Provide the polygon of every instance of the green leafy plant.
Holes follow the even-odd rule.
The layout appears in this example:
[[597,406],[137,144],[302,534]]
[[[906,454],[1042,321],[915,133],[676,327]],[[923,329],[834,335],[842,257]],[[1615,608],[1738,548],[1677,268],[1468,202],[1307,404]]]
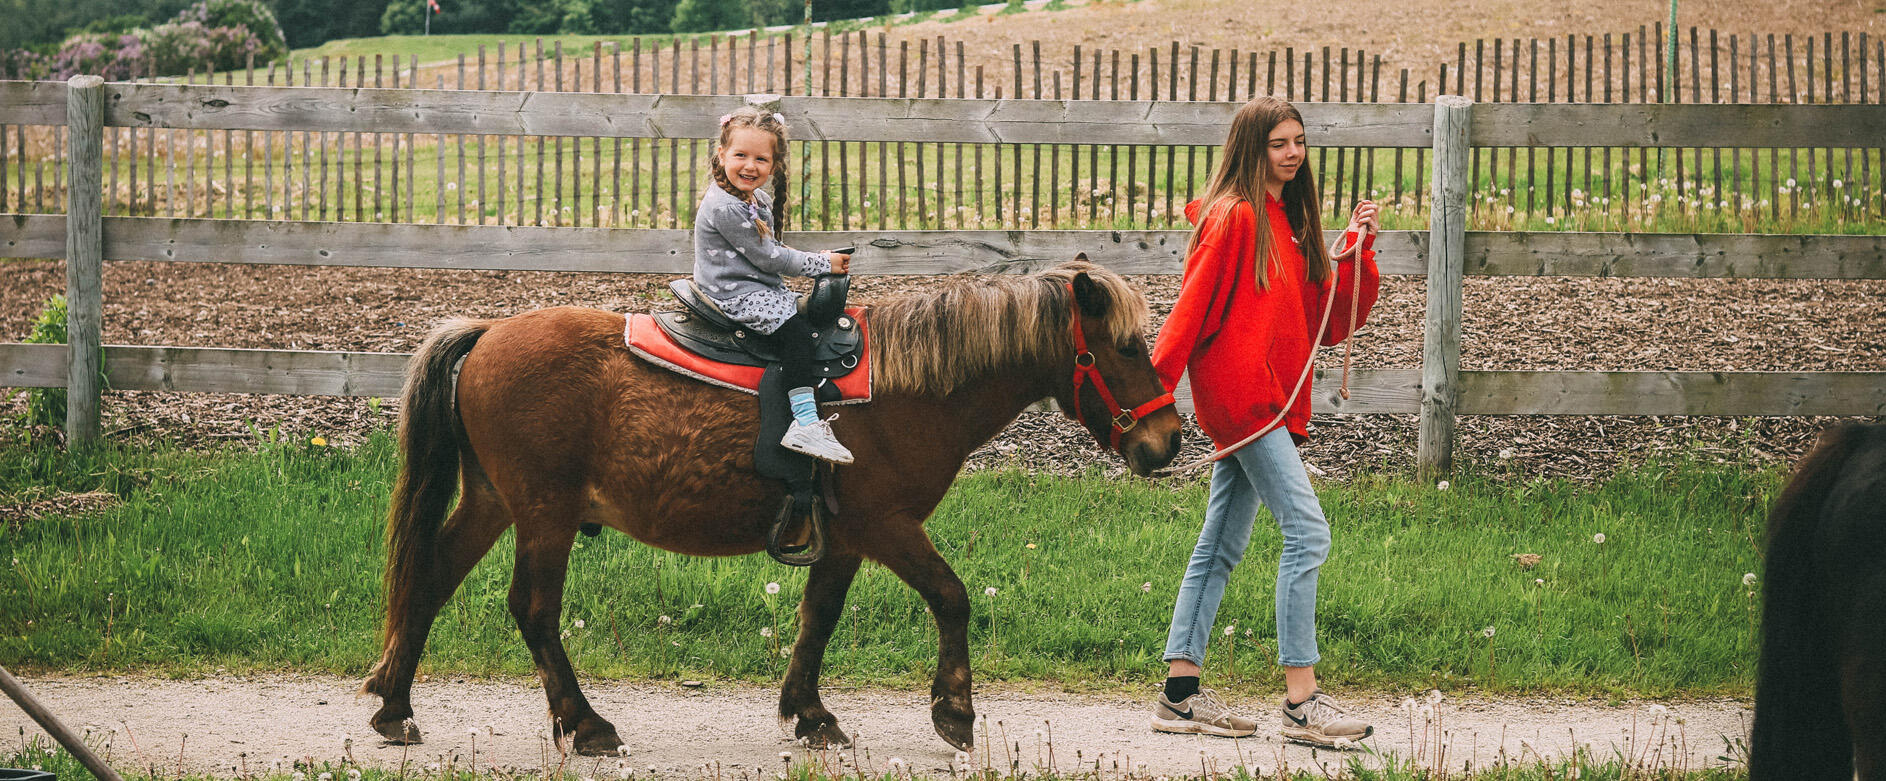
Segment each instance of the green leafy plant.
[[[23,423],[27,425],[43,425],[62,428],[66,419],[67,405],[67,391],[63,388],[33,388],[26,391],[27,406]],[[68,308],[65,296],[56,294],[47,300],[45,306],[33,322],[33,329],[24,342],[34,344],[67,344],[67,322]]]
[[[26,388],[26,409],[20,422],[28,426],[64,427],[67,415],[67,392],[65,388]],[[47,299],[42,311],[34,318],[32,330],[24,342],[31,344],[68,344],[68,304],[64,295],[56,294]],[[100,350],[100,387],[104,387],[103,354]]]

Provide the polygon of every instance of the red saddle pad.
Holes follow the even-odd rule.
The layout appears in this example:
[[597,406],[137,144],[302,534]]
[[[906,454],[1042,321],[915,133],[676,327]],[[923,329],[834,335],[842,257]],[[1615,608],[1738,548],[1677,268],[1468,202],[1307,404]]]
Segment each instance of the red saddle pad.
[[[764,370],[759,367],[735,365],[707,359],[682,347],[663,332],[651,314],[637,313],[626,317],[625,335],[628,348],[639,357],[650,363],[706,383],[756,395]],[[870,402],[872,393],[869,331],[860,308],[851,308],[846,311],[858,324],[863,340],[859,366],[848,374],[832,381],[840,392],[840,400],[825,404],[849,404]]]

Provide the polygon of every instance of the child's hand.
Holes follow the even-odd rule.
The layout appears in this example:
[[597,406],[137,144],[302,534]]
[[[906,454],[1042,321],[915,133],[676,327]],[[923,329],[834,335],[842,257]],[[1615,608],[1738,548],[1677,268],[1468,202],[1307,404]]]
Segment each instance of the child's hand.
[[840,274],[848,274],[850,255],[845,253],[827,252],[826,254],[830,262],[831,269],[831,273]]
[[1361,229],[1365,228],[1372,233],[1379,232],[1379,206],[1372,200],[1361,200],[1355,207],[1347,229],[1361,234]]

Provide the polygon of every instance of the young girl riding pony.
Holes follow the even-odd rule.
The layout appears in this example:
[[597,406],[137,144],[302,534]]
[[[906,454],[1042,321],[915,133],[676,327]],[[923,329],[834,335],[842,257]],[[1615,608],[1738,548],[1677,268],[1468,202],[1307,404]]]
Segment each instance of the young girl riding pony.
[[1334,269],[1318,220],[1320,201],[1314,175],[1305,167],[1307,148],[1301,114],[1287,102],[1266,96],[1249,102],[1236,114],[1217,169],[1202,200],[1187,204],[1186,215],[1195,224],[1179,297],[1158,336],[1151,360],[1169,389],[1188,371],[1198,422],[1219,449],[1235,448],[1215,462],[1203,527],[1180,586],[1164,657],[1169,674],[1151,720],[1155,731],[1228,736],[1252,735],[1257,724],[1198,686],[1207,643],[1231,571],[1243,557],[1260,505],[1270,507],[1284,538],[1276,585],[1275,610],[1280,661],[1285,670],[1286,696],[1281,709],[1283,737],[1330,747],[1363,739],[1373,732],[1318,689],[1315,605],[1318,571],[1330,548],[1330,530],[1295,447],[1306,440],[1311,407],[1305,372],[1316,344],[1337,345],[1367,314],[1377,296],[1379,277],[1371,251],[1378,207],[1366,199],[1355,206],[1338,255],[1353,257]]
[[[784,227],[789,184],[787,128],[781,115],[747,107],[721,117],[718,141],[710,165],[715,187],[709,187],[699,206],[694,227],[695,262],[693,275],[696,286],[732,319],[773,340],[780,353],[782,377],[788,390],[794,419],[780,443],[788,449],[841,465],[852,463],[853,455],[836,440],[829,422],[818,418],[815,397],[814,332],[797,309],[797,296],[783,284],[782,277],[848,273],[850,255],[836,252],[808,253],[783,245],[776,237]],[[771,195],[762,187],[773,184]]]

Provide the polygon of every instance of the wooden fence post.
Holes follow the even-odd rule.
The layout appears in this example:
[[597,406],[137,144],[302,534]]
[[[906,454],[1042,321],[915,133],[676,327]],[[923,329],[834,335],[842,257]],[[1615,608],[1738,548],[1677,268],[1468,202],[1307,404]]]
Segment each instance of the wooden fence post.
[[102,303],[102,149],[105,96],[102,77],[81,74],[68,81],[67,119],[70,138],[66,244],[68,361],[66,434],[69,446],[95,441],[100,434]]
[[1431,211],[1427,289],[1418,444],[1418,472],[1426,480],[1451,470],[1458,388],[1465,225],[1467,211],[1471,100],[1461,96],[1440,96],[1435,103],[1433,142],[1433,193]]
[[782,112],[782,96],[775,94],[756,93],[744,95],[744,104],[758,109],[763,112],[772,113]]

